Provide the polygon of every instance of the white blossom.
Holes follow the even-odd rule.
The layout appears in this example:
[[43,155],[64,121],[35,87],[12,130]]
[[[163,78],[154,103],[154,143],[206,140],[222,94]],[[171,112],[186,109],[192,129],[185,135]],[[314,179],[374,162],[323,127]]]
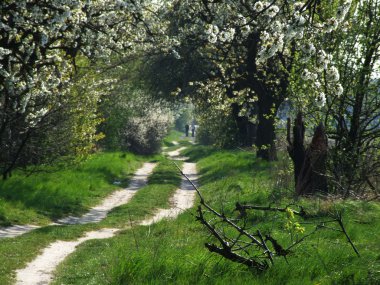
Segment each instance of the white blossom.
[[267,15],[271,18],[275,17],[279,11],[279,7],[275,5],[273,5],[269,7],[267,11]]
[[344,91],[343,87],[340,83],[336,85],[335,88],[335,94],[338,96],[342,95]]
[[228,42],[232,40],[235,34],[235,30],[234,28],[230,28],[226,30],[225,30],[221,32],[220,31],[219,37],[220,41],[224,42]]
[[207,38],[208,41],[213,44],[217,42],[218,38],[217,35],[216,35],[212,33],[208,35]]
[[259,12],[261,12],[264,8],[265,7],[263,3],[260,1],[259,1],[255,3],[253,7],[254,11]]
[[333,66],[331,66],[327,69],[326,76],[327,74],[327,79],[330,81],[336,82],[339,81],[340,75],[339,77],[339,72],[337,68]]
[[310,56],[314,54],[315,54],[316,50],[315,46],[311,43],[307,43],[303,45],[301,49],[302,49],[302,50],[306,55]]
[[324,27],[326,32],[329,33],[337,29],[339,23],[337,19],[335,18],[331,18],[327,20]]
[[317,97],[316,100],[316,102],[317,106],[321,107],[325,106],[326,102],[326,96],[324,92],[320,92]]

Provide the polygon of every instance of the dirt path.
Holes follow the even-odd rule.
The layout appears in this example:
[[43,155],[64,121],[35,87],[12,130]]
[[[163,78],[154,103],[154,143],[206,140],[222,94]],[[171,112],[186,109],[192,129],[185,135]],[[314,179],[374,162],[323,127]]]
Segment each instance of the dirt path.
[[134,176],[131,180],[129,187],[125,189],[114,192],[109,196],[99,205],[93,208],[86,214],[81,217],[74,217],[70,216],[57,221],[58,224],[78,224],[95,223],[100,221],[106,217],[109,211],[116,207],[127,203],[135,194],[138,189],[146,185],[149,176],[153,171],[157,163],[145,163],[141,168],[137,170]]
[[171,157],[172,159],[176,159],[175,158],[180,156],[180,152],[186,149],[186,147],[181,147],[173,151],[167,152],[167,155]]
[[[155,163],[145,163],[141,168],[137,170],[130,182],[129,187],[125,189],[116,191],[109,196],[99,205],[91,208],[89,212],[81,217],[74,217],[70,216],[59,220],[51,225],[70,224],[82,224],[98,222],[105,218],[108,212],[114,208],[127,203],[131,199],[138,189],[144,186],[147,182],[148,176],[150,175],[157,164]],[[10,227],[0,228],[0,238],[12,238],[26,233],[35,229],[40,228],[40,226],[32,225],[16,225]]]
[[[89,232],[83,237],[75,241],[57,241],[51,244],[34,260],[28,264],[26,268],[17,271],[17,285],[39,285],[48,284],[53,278],[53,274],[56,267],[60,263],[69,255],[75,251],[77,246],[86,241],[92,239],[102,239],[109,238],[115,235],[120,229],[101,229],[101,230]],[[183,177],[180,188],[176,191],[170,200],[172,205],[171,209],[159,209],[153,217],[143,220],[139,225],[150,225],[159,221],[165,218],[174,218],[187,209],[192,208],[195,197],[195,192],[192,188],[191,184]],[[183,163],[183,172],[192,180],[196,182],[197,175],[195,163]]]
[[75,241],[58,241],[51,244],[43,250],[43,252],[25,268],[17,271],[17,278],[16,285],[38,285],[49,284],[52,280],[53,275],[52,274],[56,267],[61,262],[70,254],[75,251],[77,245],[91,239],[103,239],[112,237],[119,229],[103,229],[96,231],[88,232],[85,236]]
[[[165,218],[174,218],[187,209],[191,208],[194,202],[196,193],[193,188],[191,184],[183,176],[180,188],[176,190],[173,196],[171,197],[170,202],[172,206],[170,209],[159,209],[153,217],[145,220],[140,223],[140,225],[150,225],[159,221]],[[182,171],[194,182],[196,183],[197,176],[196,167],[196,163],[184,163]]]

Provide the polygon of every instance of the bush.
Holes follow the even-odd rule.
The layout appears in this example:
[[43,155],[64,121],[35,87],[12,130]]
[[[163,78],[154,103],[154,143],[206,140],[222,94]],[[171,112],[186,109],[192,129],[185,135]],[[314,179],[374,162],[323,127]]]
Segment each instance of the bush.
[[161,110],[149,110],[145,116],[137,117],[133,117],[129,119],[126,123],[124,131],[125,144],[123,145],[128,149],[139,154],[150,154],[158,152],[160,149],[162,139],[166,136],[173,122],[173,119],[171,115],[162,113]]
[[225,113],[219,110],[203,110],[198,119],[199,127],[197,131],[197,135],[196,139],[202,144],[207,145],[214,145],[218,147],[227,148],[231,148],[237,146],[237,139],[238,135],[236,125],[231,115]]
[[101,127],[101,131],[105,134],[105,138],[102,142],[102,146],[107,149],[116,150],[129,150],[139,154],[151,154],[159,151],[162,139],[166,135],[173,124],[173,115],[168,104],[164,102],[160,102],[156,100],[152,103],[153,99],[143,90],[128,86],[107,98],[102,104],[102,111],[103,115],[106,119]]

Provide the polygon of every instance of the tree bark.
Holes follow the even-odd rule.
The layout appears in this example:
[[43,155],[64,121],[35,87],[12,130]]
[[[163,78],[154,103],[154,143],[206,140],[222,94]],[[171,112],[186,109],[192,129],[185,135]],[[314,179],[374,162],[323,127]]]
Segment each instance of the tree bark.
[[268,161],[273,161],[277,160],[277,155],[275,143],[276,138],[275,129],[275,118],[271,109],[274,105],[273,99],[272,101],[270,96],[262,96],[264,97],[258,105],[258,120],[256,141],[255,144],[257,148],[257,157],[261,158]]
[[293,141],[290,134],[291,126],[291,122],[289,117],[287,123],[287,136],[288,146],[287,150],[293,162],[294,166],[294,177],[295,185],[297,185],[298,179],[300,173],[305,159],[305,149],[304,144],[305,128],[302,113],[299,112],[294,122],[293,131]]
[[320,124],[316,129],[311,143],[305,153],[305,158],[299,175],[297,180],[296,191],[296,195],[312,195],[318,192],[327,193],[328,187],[327,188],[326,168],[326,164],[328,148],[328,143],[327,138],[323,124]]
[[239,141],[242,146],[250,147],[254,144],[255,140],[254,139],[256,135],[256,129],[254,124],[250,122],[248,118],[244,116],[243,117],[239,116],[239,114],[240,110],[238,105],[233,103],[232,108],[232,113],[238,129],[238,136]]

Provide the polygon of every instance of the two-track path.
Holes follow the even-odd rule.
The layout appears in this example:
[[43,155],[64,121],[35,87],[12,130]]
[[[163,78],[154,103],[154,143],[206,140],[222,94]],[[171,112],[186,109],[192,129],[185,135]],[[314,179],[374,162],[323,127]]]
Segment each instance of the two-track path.
[[[77,246],[90,239],[103,239],[112,237],[119,231],[124,229],[110,228],[105,228],[99,230],[88,232],[82,237],[74,241],[57,241],[52,243],[47,247],[31,262],[24,268],[17,271],[16,282],[17,285],[36,285],[49,284],[53,277],[54,271],[59,263],[60,263],[69,255],[75,251]],[[139,169],[132,180],[130,186],[126,189],[115,192],[104,200],[102,204],[90,210],[90,212],[81,217],[69,217],[58,221],[63,224],[80,224],[97,222],[106,217],[107,213],[113,208],[119,206],[128,202],[140,187],[145,185],[149,174],[153,171],[155,164],[144,164],[143,168]],[[187,179],[182,178],[181,185],[170,199],[171,208],[167,209],[157,209],[156,213],[151,217],[140,222],[139,225],[150,225],[166,218],[174,218],[184,211],[192,207],[193,205],[196,193]],[[184,174],[196,183],[197,178],[196,167],[196,163],[190,163],[184,162],[182,170]],[[172,159],[184,160],[179,157],[179,152],[185,148],[167,153]]]

